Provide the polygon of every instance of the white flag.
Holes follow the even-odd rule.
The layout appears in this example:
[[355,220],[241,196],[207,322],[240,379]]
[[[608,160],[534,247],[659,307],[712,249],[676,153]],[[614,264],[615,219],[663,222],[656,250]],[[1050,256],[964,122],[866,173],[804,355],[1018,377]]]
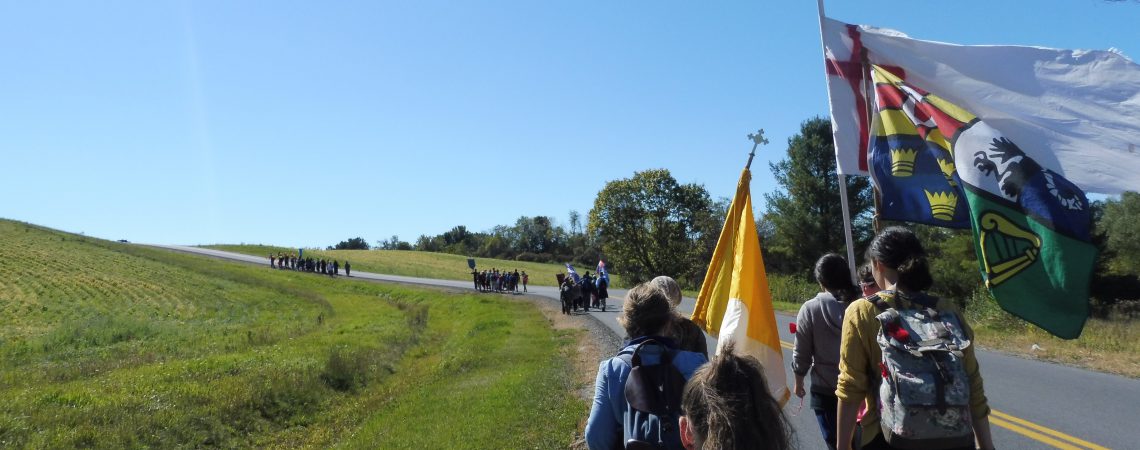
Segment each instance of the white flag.
[[1029,157],[1058,172],[1087,192],[1113,194],[1140,189],[1140,80],[1140,67],[1121,54],[1109,51],[1064,50],[1011,45],[969,46],[912,39],[899,32],[866,26],[855,26],[824,18],[822,34],[830,74],[828,80],[837,156],[841,174],[866,174],[866,148],[857,144],[869,124],[859,105],[867,100],[862,60],[889,69],[911,85],[932,92],[975,115],[1019,145]]

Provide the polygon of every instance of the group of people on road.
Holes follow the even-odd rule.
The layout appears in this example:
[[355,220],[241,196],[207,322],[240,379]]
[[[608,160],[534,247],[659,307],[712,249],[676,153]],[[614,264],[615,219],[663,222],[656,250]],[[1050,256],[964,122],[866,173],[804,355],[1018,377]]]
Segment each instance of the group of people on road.
[[[794,325],[795,342],[791,366],[795,377],[793,392],[802,399],[809,393],[804,381],[810,379],[810,401],[825,445],[832,449],[882,449],[905,448],[954,449],[993,449],[988,416],[990,412],[973,346],[973,332],[953,301],[926,294],[933,282],[923,247],[914,233],[903,227],[889,227],[875,237],[866,253],[867,264],[859,272],[859,286],[853,284],[846,259],[836,254],[823,255],[813,269],[821,292],[801,306]],[[626,295],[618,320],[628,337],[619,354],[600,363],[593,402],[584,435],[590,449],[635,448],[704,449],[792,449],[791,429],[778,400],[772,396],[760,361],[736,353],[733,343],[727,343],[710,361],[702,328],[676,311],[682,293],[672,278],[660,277],[632,288]]]
[[527,292],[527,286],[529,282],[529,275],[524,271],[520,273],[517,268],[513,272],[505,271],[499,272],[496,267],[490,270],[472,271],[474,285],[476,290],[487,292],[505,292],[518,293],[520,282],[522,287],[522,292]]
[[559,289],[563,315],[578,311],[588,312],[591,307],[602,311],[606,310],[606,301],[608,297],[608,276],[593,276],[587,270],[584,275],[576,278],[562,274],[558,274]]
[[[301,257],[295,254],[279,253],[269,255],[269,259],[271,267],[276,269],[291,270],[323,274],[336,277],[335,276],[339,275],[341,264],[336,260],[327,260],[323,258]],[[346,260],[343,265],[344,271],[346,276],[351,276],[351,264]]]
[[627,333],[627,340],[617,355],[602,362],[597,375],[594,398],[584,435],[590,449],[638,448],[693,449],[749,448],[782,450],[790,448],[789,425],[782,414],[779,402],[771,395],[760,363],[753,358],[736,355],[733,344],[728,345],[710,361],[704,333],[699,326],[676,310],[682,299],[682,292],[675,280],[665,275],[631,288],[626,295],[618,321]]

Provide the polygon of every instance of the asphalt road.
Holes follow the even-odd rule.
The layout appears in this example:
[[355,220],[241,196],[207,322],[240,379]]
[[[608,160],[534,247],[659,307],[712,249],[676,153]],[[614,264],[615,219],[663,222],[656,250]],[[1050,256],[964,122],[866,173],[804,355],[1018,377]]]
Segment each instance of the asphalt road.
[[[1014,357],[999,353],[979,350],[977,354],[985,382],[986,392],[992,409],[991,424],[996,448],[1001,449],[1029,449],[1052,448],[1075,449],[1140,449],[1140,380]],[[802,449],[825,448],[812,411],[805,407],[797,414],[798,399],[792,397],[785,410],[796,431],[796,437]],[[463,288],[473,288],[470,281],[441,280],[369,273],[354,271],[352,277],[380,281]],[[268,266],[267,258],[186,246],[151,245],[160,248],[206,255]],[[610,289],[611,297],[607,311],[589,312],[621,337],[625,334],[615,320],[626,290]],[[785,362],[791,359],[790,344],[794,341],[787,326],[795,317],[777,313],[777,323],[784,346]],[[529,293],[558,301],[558,291],[554,287],[530,286]],[[680,308],[684,312],[691,313],[695,300],[685,297]],[[708,337],[709,350],[716,349],[716,340]],[[790,369],[787,374],[789,382],[793,379]]]

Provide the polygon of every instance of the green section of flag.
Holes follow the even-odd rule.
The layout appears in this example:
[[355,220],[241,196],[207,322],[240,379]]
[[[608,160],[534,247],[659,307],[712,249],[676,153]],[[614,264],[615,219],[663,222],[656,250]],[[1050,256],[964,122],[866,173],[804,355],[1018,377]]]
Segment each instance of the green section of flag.
[[984,278],[994,297],[1003,309],[1061,338],[1072,339],[1079,337],[1089,313],[1088,299],[1090,282],[1097,251],[1092,244],[1064,236],[1031,219],[1004,200],[997,200],[974,191],[968,185],[965,190],[968,200],[975,239],[975,245]]

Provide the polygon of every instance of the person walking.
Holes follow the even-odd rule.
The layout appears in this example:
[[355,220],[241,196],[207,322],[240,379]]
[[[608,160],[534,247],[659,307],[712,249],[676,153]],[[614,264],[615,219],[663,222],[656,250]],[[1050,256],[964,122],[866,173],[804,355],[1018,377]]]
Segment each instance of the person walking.
[[560,281],[559,285],[562,314],[569,315],[571,311],[573,303],[573,299],[571,296],[571,290],[572,280],[567,276],[564,277],[561,273],[556,276]]
[[595,283],[596,287],[595,291],[598,299],[599,304],[599,308],[602,312],[606,310],[606,301],[608,298],[608,278],[604,277],[598,277]]
[[524,270],[521,274],[521,279],[523,288],[523,292],[526,293],[527,291],[527,287],[529,280],[529,276]]
[[711,449],[783,450],[791,449],[791,427],[781,409],[779,402],[771,395],[761,363],[751,356],[740,356],[735,353],[734,344],[730,342],[707,364],[698,369],[684,389],[681,404],[684,414],[679,421],[681,441],[686,450]]
[[[591,450],[619,448],[632,438],[638,438],[647,430],[630,426],[641,412],[629,410],[625,393],[627,379],[633,369],[632,354],[638,353],[642,367],[659,365],[667,359],[686,380],[692,377],[695,371],[708,360],[702,354],[678,349],[670,338],[665,336],[673,316],[669,303],[661,291],[646,282],[628,290],[621,314],[617,320],[631,338],[617,355],[601,362],[596,379],[594,398],[585,430],[586,441]],[[657,430],[652,436],[665,439],[664,448],[678,449],[682,448],[676,422],[671,423],[659,423],[648,426]],[[667,427],[673,429],[670,434]]]
[[673,315],[672,323],[670,329],[670,335],[682,350],[693,351],[704,355],[708,359],[707,343],[706,336],[703,330],[689,318],[683,316],[677,309],[682,300],[682,291],[678,283],[673,278],[666,276],[658,276],[651,280],[650,284],[661,291],[669,301]]
[[802,399],[806,394],[804,382],[806,376],[811,372],[811,386],[810,407],[815,413],[824,441],[829,448],[835,449],[836,431],[837,398],[835,392],[839,371],[839,356],[842,326],[845,311],[859,296],[859,289],[852,283],[847,261],[840,255],[832,253],[823,256],[815,263],[814,276],[821,289],[820,293],[802,305],[797,315],[795,337],[791,364],[794,375],[793,392]]
[[592,307],[596,307],[596,301],[594,295],[594,280],[589,271],[586,271],[582,277],[581,283],[581,287],[583,299],[583,308],[587,311]]
[[346,260],[344,264],[344,268],[346,273],[346,277],[351,277],[351,272],[350,274],[351,267],[350,263]]
[[[884,385],[878,375],[894,378],[896,368],[884,364],[884,348],[879,340],[891,346],[892,363],[906,362],[906,356],[894,346],[918,345],[912,342],[910,328],[914,334],[925,333],[897,320],[905,313],[908,320],[926,320],[934,322],[921,324],[943,329],[939,336],[964,336],[972,341],[975,334],[952,301],[937,298],[924,293],[933,283],[923,247],[915,234],[906,228],[896,226],[885,229],[874,238],[868,251],[873,277],[883,290],[868,299],[857,300],[847,309],[843,320],[837,395],[837,449],[850,450],[856,426],[862,427],[862,449],[891,449],[888,439],[898,439],[897,431],[907,434],[903,439],[920,448],[947,448],[942,442],[923,440],[928,435],[953,429],[963,421],[971,431],[973,443],[961,442],[960,448],[994,449],[988,417],[990,412],[974,347],[967,341],[951,354],[932,355],[934,363],[927,366],[938,368],[937,375],[928,373],[936,386],[930,386],[932,400],[939,403],[939,408],[901,408],[898,396],[880,398],[880,392],[895,393],[896,381]],[[912,414],[929,415],[921,423],[933,424],[919,429],[895,430],[898,420]],[[891,412],[887,426],[881,427],[880,403]],[[957,413],[959,400],[965,403],[966,411],[952,418],[943,414],[952,408]],[[866,404],[867,411],[858,424],[856,418],[860,403]],[[949,322],[961,326],[951,330],[944,325]],[[891,437],[884,436],[883,429],[891,430]]]
[[861,292],[864,297],[868,297],[875,294],[881,290],[874,278],[870,264],[864,264],[858,271]]

